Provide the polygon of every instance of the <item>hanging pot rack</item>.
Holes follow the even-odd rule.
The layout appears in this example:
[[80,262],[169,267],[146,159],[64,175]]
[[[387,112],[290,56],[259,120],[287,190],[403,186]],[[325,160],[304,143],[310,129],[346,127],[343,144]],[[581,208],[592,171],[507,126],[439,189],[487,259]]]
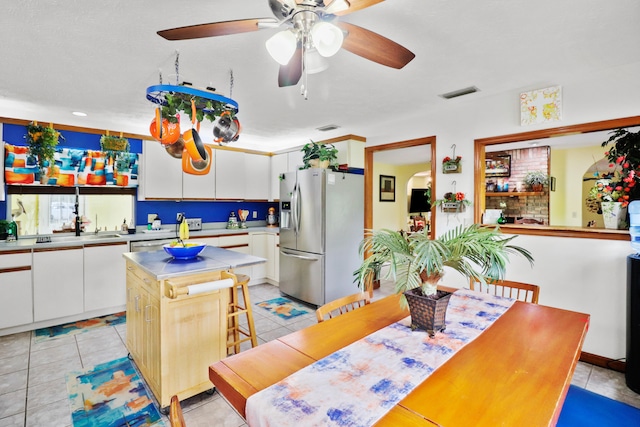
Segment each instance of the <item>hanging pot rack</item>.
[[[237,101],[209,91],[182,85],[177,85],[159,84],[148,87],[146,93],[146,98],[156,105],[167,106],[166,94],[183,94],[192,97],[196,103],[196,109],[204,111],[206,113],[212,113],[220,109],[232,112],[236,114],[239,110]],[[212,103],[213,107],[208,103]]]

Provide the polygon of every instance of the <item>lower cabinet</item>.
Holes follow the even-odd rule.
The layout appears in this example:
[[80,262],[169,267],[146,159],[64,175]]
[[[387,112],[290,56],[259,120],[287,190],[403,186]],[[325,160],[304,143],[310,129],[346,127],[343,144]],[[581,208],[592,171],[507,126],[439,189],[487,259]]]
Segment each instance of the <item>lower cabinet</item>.
[[226,316],[230,290],[225,289],[193,295],[183,294],[171,298],[171,289],[220,279],[221,271],[195,274],[164,280],[156,280],[133,263],[127,261],[127,348],[154,395],[162,408],[169,406],[171,396],[176,395],[182,400],[212,388],[208,375],[208,366],[226,357]]
[[113,243],[97,243],[84,246],[84,310],[88,311],[106,308],[122,306],[126,304],[126,294],[125,283],[126,277],[125,262],[122,254],[128,251],[128,241]]
[[83,247],[61,247],[33,250],[33,310],[35,322],[69,316],[83,313],[84,309],[83,274]]
[[251,233],[251,254],[260,257],[267,259],[266,263],[253,266],[252,273],[256,280],[262,281],[266,281],[277,286],[278,280],[278,266],[279,260],[278,256],[279,248],[278,249],[279,235],[272,233]]
[[9,253],[4,253],[0,255],[0,291],[2,295],[0,299],[0,329],[27,324],[33,322],[32,287],[32,259],[31,250],[17,251]]
[[[220,236],[218,242],[218,246],[225,249],[246,254],[251,254],[250,241],[250,236],[248,232]],[[242,267],[235,270],[235,274],[244,274],[249,276],[253,282],[253,277],[252,266]]]

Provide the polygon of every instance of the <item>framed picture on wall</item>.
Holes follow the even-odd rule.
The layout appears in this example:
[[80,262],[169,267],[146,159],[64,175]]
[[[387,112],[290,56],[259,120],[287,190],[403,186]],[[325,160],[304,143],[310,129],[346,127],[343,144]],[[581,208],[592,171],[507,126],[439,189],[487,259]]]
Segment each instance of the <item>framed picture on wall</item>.
[[379,202],[395,202],[395,176],[380,175],[379,196]]
[[511,155],[504,154],[498,155],[492,155],[490,156],[488,152],[485,159],[485,178],[502,177],[510,177],[511,173]]

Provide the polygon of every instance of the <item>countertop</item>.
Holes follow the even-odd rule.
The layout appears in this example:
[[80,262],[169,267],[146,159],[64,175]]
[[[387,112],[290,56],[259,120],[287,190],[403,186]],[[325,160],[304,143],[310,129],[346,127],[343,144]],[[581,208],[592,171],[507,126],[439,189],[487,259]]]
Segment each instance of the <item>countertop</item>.
[[197,257],[191,260],[181,260],[175,259],[162,250],[146,252],[130,252],[122,254],[126,259],[136,264],[148,273],[154,276],[158,280],[162,280],[192,274],[202,273],[220,270],[225,270],[258,264],[266,262],[266,259],[221,248],[207,246]]
[[[50,235],[53,241],[46,243],[36,243],[36,236],[29,236],[19,237],[17,241],[10,242],[0,241],[0,252],[40,248],[46,248],[69,247],[75,246],[82,247],[88,245],[105,243],[141,241],[175,239],[177,234],[174,228],[164,228],[158,231],[138,231],[134,234],[129,234],[116,231],[107,231],[96,234],[92,233],[84,233],[80,236],[76,236],[72,233],[58,234]],[[275,234],[279,233],[279,227],[270,227],[263,226],[259,227],[251,227],[244,229],[208,228],[198,231],[190,231],[190,240],[197,240],[198,238],[213,237],[252,233],[271,233]]]

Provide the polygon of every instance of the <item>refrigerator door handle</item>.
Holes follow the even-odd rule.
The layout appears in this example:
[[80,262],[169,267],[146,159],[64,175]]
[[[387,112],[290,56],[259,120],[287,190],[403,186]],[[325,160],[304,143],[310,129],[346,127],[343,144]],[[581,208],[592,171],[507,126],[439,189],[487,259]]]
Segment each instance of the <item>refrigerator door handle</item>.
[[292,197],[292,208],[291,206],[293,217],[293,226],[296,236],[299,232],[300,226],[299,228],[300,212],[300,192],[299,185],[297,182],[294,186]]
[[318,258],[306,257],[298,255],[291,254],[284,252],[281,251],[281,254],[284,256],[300,259],[310,261],[316,261],[320,260]]

